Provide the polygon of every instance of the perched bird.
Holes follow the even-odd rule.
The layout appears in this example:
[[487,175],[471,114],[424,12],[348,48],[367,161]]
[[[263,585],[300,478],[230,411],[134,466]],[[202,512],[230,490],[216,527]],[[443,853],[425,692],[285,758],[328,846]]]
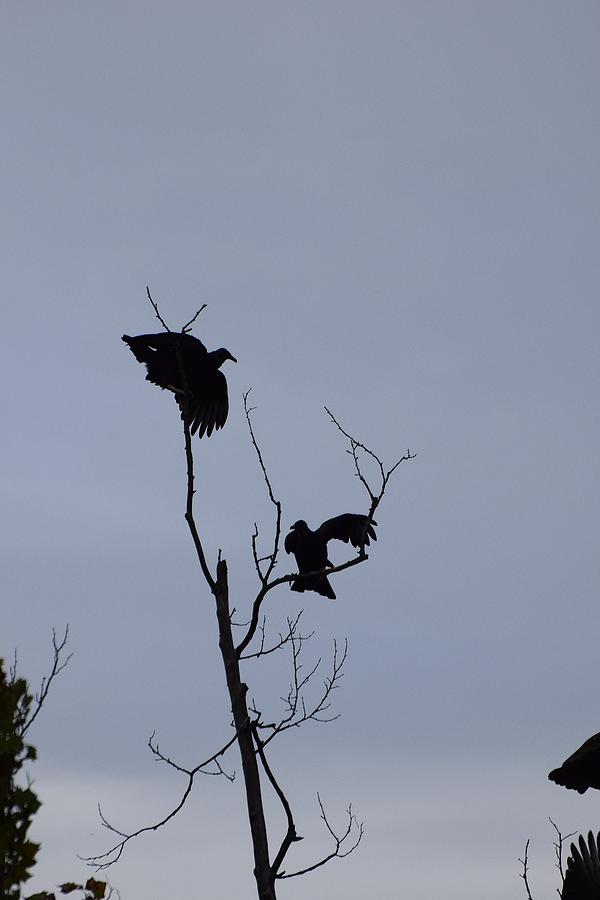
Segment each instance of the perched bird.
[[138,362],[146,364],[147,373],[146,379],[164,389],[172,390],[183,415],[187,416],[192,435],[198,432],[199,437],[210,436],[213,430],[222,428],[227,419],[229,403],[226,378],[219,369],[227,359],[238,362],[227,349],[222,348],[209,352],[200,340],[187,333],[164,332],[156,334],[149,334],[132,337],[123,334],[122,340],[127,343]]
[[560,895],[563,900],[596,900],[600,895],[600,832],[595,839],[591,830],[588,834],[588,845],[582,835],[579,836],[579,848],[572,842],[563,885]]
[[576,790],[580,793],[584,793],[589,787],[600,789],[600,732],[591,737],[578,749],[558,768],[549,773],[548,778],[554,782],[567,788]]
[[[362,549],[370,544],[370,538],[378,540],[373,527],[377,523],[372,519],[365,531],[368,516],[347,513],[325,521],[316,531],[311,531],[304,520],[299,520],[293,524],[284,544],[286,552],[294,554],[300,574],[318,572],[333,564],[328,559],[327,542],[336,539],[351,543],[355,547]],[[313,577],[298,579],[292,582],[290,586],[292,590],[301,592],[312,590],[333,600],[337,598],[326,575],[314,575]]]

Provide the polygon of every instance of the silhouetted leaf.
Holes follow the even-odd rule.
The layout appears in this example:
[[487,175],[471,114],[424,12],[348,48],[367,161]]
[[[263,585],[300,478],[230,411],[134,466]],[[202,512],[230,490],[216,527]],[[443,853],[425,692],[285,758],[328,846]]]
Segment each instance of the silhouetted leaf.
[[100,900],[105,897],[107,884],[105,882],[96,880],[94,878],[90,878],[85,885],[85,889],[91,892],[94,900]]

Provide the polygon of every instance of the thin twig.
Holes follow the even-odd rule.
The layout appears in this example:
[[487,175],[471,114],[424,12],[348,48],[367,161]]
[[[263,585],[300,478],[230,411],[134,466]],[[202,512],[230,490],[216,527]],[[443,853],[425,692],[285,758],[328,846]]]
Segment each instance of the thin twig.
[[[386,470],[380,457],[364,444],[344,429],[330,410],[326,406],[324,408],[332,422],[351,444],[348,452],[353,458],[355,474],[363,485],[370,499],[370,508],[363,529],[362,547],[364,548],[367,534],[375,513],[382,499],[391,476],[401,463],[415,458],[416,454],[411,454],[410,449],[392,465],[390,469]],[[372,489],[362,471],[360,464],[359,451],[361,451],[374,460],[378,468],[380,477],[380,484],[378,492]]]
[[293,634],[290,638],[292,649],[292,680],[287,695],[281,698],[287,712],[279,721],[269,722],[262,721],[261,714],[254,705],[251,710],[256,716],[256,728],[270,732],[267,738],[262,739],[263,746],[267,746],[276,736],[291,728],[300,727],[304,722],[313,721],[323,724],[339,719],[339,714],[331,715],[324,715],[331,707],[331,696],[343,676],[343,667],[347,657],[348,647],[346,639],[341,655],[335,640],[330,674],[324,678],[322,692],[318,699],[308,706],[304,697],[304,689],[317,671],[321,663],[320,657],[306,674],[301,674],[303,667],[300,658],[303,643],[308,637]]
[[[342,835],[337,835],[329,821],[319,794],[317,792],[317,798],[321,813],[320,817],[324,822],[327,829],[335,843],[334,850],[314,864],[290,873],[281,872],[274,877],[281,879],[296,877],[315,870],[335,858],[343,858],[349,855],[357,848],[361,841],[364,833],[364,823],[358,821],[352,810],[353,806],[349,805],[346,811],[348,818],[346,829]],[[354,828],[359,831],[353,843],[346,851],[341,849],[350,836]]]
[[564,884],[565,877],[562,858],[563,856],[563,845],[569,838],[574,836],[577,832],[573,832],[563,836],[560,830],[553,820],[549,817],[550,822],[556,832],[557,838],[554,844],[556,863],[555,862],[556,867],[559,871],[561,878],[561,883]]
[[[158,822],[153,825],[143,827],[131,833],[121,831],[111,824],[104,815],[99,804],[98,811],[102,824],[106,829],[122,838],[122,840],[118,842],[106,852],[88,857],[78,857],[90,864],[97,870],[102,870],[108,868],[120,859],[128,842],[146,832],[156,831],[176,816],[183,807],[191,792],[194,781],[197,774],[215,774],[202,771],[213,761],[220,767],[218,760],[237,740],[237,732],[219,751],[192,769],[188,770],[178,766],[158,752],[152,745],[152,737],[148,743],[156,757],[161,759],[188,776],[188,782],[179,802],[171,812]],[[229,780],[234,780],[228,776]]]
[[[288,632],[284,634],[280,632],[278,641],[271,646],[265,649],[266,638],[265,625],[266,620],[263,616],[263,621],[259,627],[261,634],[261,640],[259,649],[255,652],[242,655],[238,658],[245,660],[265,656],[277,651],[287,644],[296,634],[303,611],[301,609],[294,619],[287,617]],[[309,639],[314,635],[314,630],[308,634],[304,635],[298,635],[299,641],[305,641]]]
[[191,331],[191,327],[197,318],[204,309],[207,308],[207,304],[205,302],[196,312],[192,318],[181,328],[181,333],[186,334]]
[[525,847],[524,856],[522,860],[520,857],[518,861],[522,863],[523,867],[523,871],[520,876],[523,880],[525,885],[528,900],[533,900],[528,880],[528,854],[530,839],[527,839]]
[[161,761],[178,771],[189,776],[199,773],[204,775],[217,776],[222,776],[232,783],[235,779],[235,772],[230,774],[224,770],[218,759],[210,759],[216,766],[216,771],[205,770],[204,764],[188,769],[178,764],[161,752],[158,743],[154,742],[155,733],[154,731],[148,741],[148,746],[157,761]]
[[146,289],[148,298],[150,302],[154,309],[156,316],[159,320],[167,332],[171,332],[171,330],[165,322],[160,314],[158,306],[153,299],[150,293],[149,287],[147,285]]
[[21,733],[24,735],[36,719],[45,701],[52,683],[56,677],[68,664],[73,655],[72,653],[68,654],[65,660],[61,662],[60,657],[61,653],[66,645],[68,637],[69,627],[67,624],[62,639],[58,640],[54,628],[52,632],[53,658],[52,667],[50,673],[42,679],[39,692],[35,696],[34,700],[35,706],[31,714],[24,723]]
[[[258,536],[258,530],[256,523],[252,542],[255,565],[259,578],[263,586],[268,580],[276,564],[281,534],[281,502],[275,497],[263,457],[252,426],[251,414],[255,408],[248,405],[250,389],[243,394],[244,409],[252,443],[255,450],[267,489],[269,498],[276,510],[275,523],[275,529],[272,552],[259,561],[256,548],[256,540]],[[269,564],[265,572],[261,572],[260,562],[269,560]]]

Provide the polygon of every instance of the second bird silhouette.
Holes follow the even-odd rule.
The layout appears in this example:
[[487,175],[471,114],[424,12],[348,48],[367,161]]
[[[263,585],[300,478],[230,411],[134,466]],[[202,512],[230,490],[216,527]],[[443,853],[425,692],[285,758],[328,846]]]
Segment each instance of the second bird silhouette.
[[[372,519],[365,531],[368,516],[357,514],[346,513],[325,521],[313,532],[304,520],[299,520],[293,524],[284,544],[286,552],[294,554],[300,574],[318,572],[333,564],[328,559],[327,544],[329,540],[335,539],[350,543],[359,550],[370,544],[370,539],[378,540],[373,526],[378,524]],[[312,590],[335,601],[336,596],[326,575],[314,575],[313,577],[297,579],[289,584],[292,590],[301,592]]]

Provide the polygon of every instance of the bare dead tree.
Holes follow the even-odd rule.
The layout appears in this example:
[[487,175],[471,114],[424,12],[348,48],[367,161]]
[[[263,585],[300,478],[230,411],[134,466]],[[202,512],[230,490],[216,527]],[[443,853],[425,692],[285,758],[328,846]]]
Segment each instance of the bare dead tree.
[[[327,723],[338,717],[331,709],[333,693],[339,685],[348,651],[347,642],[334,642],[331,660],[317,692],[312,691],[315,678],[324,666],[321,658],[306,668],[302,657],[304,649],[314,634],[301,632],[302,611],[286,620],[286,626],[272,641],[267,638],[264,605],[271,590],[299,579],[340,572],[366,561],[365,538],[375,512],[382,500],[392,474],[402,462],[414,458],[409,451],[387,470],[375,453],[345,430],[328,409],[329,418],[348,442],[355,472],[370,499],[361,548],[355,557],[318,573],[297,573],[275,576],[281,546],[282,506],[275,494],[253,426],[248,392],[243,396],[246,420],[270,501],[274,509],[274,527],[270,548],[262,557],[259,550],[260,533],[256,523],[251,538],[252,555],[259,585],[247,623],[233,622],[234,611],[230,604],[227,563],[220,551],[215,565],[209,564],[194,511],[195,483],[194,458],[187,409],[189,397],[183,366],[179,361],[184,388],[183,423],[186,466],[186,492],[185,515],[200,569],[215,603],[219,643],[233,719],[234,734],[202,762],[190,769],[180,765],[161,753],[153,735],[147,744],[155,757],[186,777],[185,787],[177,804],[156,823],[127,833],[113,826],[100,809],[101,823],[118,838],[108,851],[86,859],[97,868],[107,868],[119,859],[129,841],[148,831],[156,831],[177,815],[189,796],[197,774],[221,775],[234,780],[222,767],[221,759],[233,745],[238,744],[254,858],[254,872],[259,900],[276,900],[276,880],[295,877],[311,872],[336,858],[343,858],[355,850],[363,837],[363,826],[348,805],[345,826],[338,832],[332,825],[319,794],[317,799],[320,815],[333,846],[322,857],[291,871],[284,870],[284,863],[292,846],[302,840],[297,830],[290,802],[268,757],[268,745],[281,734],[308,722]],[[282,697],[283,709],[276,719],[265,718],[257,702],[248,698],[249,689],[240,666],[286,649],[289,653],[291,677],[288,692]],[[275,852],[270,851],[262,788],[270,786],[281,805],[287,825]],[[364,457],[374,462],[378,475],[378,486],[371,485],[363,469]],[[148,290],[148,298],[164,328],[168,328]],[[189,330],[203,306],[181,330]],[[234,639],[234,628],[242,629],[239,641]]]

